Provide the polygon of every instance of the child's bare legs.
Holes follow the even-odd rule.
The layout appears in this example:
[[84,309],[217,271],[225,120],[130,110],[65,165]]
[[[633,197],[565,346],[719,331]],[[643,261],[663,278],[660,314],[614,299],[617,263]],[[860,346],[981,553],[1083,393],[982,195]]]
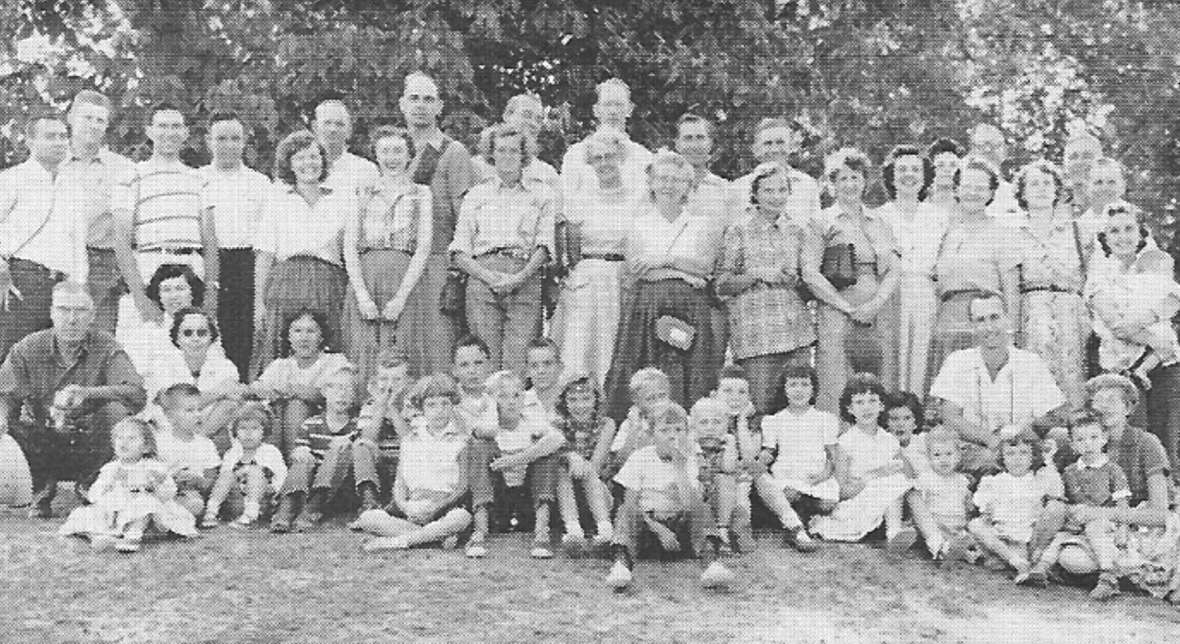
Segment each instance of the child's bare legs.
[[921,493],[916,490],[912,490],[906,494],[905,501],[910,509],[911,517],[919,533],[922,537],[932,557],[938,559],[945,549],[947,542],[941,527],[930,511],[925,499]]
[[605,483],[596,474],[592,473],[583,480],[583,489],[590,509],[591,515],[596,524],[596,532],[595,541],[599,543],[609,543],[613,535],[613,530],[610,518],[610,493]]
[[203,518],[201,522],[201,527],[216,527],[221,508],[237,480],[237,475],[231,470],[227,469],[220,471],[210,493]]
[[[1030,560],[1034,563],[1040,559],[1043,552],[1056,538],[1057,534],[1065,525],[1068,514],[1068,506],[1060,500],[1051,500],[1046,503],[1034,524],[1032,539],[1030,543]],[[1058,440],[1059,446],[1064,443]]]
[[791,504],[800,498],[799,493],[794,490],[781,488],[768,473],[755,478],[754,485],[755,489],[762,500],[777,517],[784,528],[789,531],[797,531],[803,527],[802,521]]
[[551,538],[549,525],[551,517],[551,508],[554,502],[553,500],[543,500],[536,503],[535,508],[535,516],[533,548],[530,554],[535,558],[549,558],[553,556],[549,548]]
[[[577,503],[572,474],[567,470],[560,473],[557,484],[558,508],[564,528],[563,542],[570,541],[578,542],[584,539],[584,533],[579,522],[579,510]],[[589,496],[589,489],[586,494]]]
[[262,467],[256,465],[248,468],[245,475],[243,511],[236,522],[242,525],[250,525],[257,521],[261,514],[263,501],[269,489],[269,484]]
[[968,531],[988,550],[1003,559],[1017,571],[1017,580],[1022,581],[1028,575],[1030,564],[1025,553],[1012,548],[1000,535],[993,525],[986,518],[978,517],[968,522]]

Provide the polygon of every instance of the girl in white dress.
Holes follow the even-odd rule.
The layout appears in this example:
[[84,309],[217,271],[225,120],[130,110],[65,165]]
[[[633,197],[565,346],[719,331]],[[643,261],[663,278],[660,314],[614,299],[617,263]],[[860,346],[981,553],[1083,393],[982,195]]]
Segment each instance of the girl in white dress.
[[115,460],[102,467],[96,481],[87,491],[91,504],[74,509],[58,531],[60,535],[80,535],[88,537],[96,551],[113,547],[121,552],[137,552],[145,532],[151,526],[187,537],[197,536],[194,517],[175,500],[177,486],[168,471],[168,466],[155,456],[155,442],[151,425],[139,418],[127,418],[115,425],[111,432]]

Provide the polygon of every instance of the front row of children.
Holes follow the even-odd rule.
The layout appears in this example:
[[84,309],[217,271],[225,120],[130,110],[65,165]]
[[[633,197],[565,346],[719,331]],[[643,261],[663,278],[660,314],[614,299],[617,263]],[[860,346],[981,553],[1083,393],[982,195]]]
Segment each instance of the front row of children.
[[[229,517],[235,526],[249,527],[269,514],[271,531],[306,530],[316,525],[339,495],[349,497],[361,510],[350,528],[376,535],[364,544],[365,550],[402,550],[431,542],[453,547],[462,533],[470,532],[465,551],[473,559],[487,555],[486,536],[508,497],[527,496],[534,518],[532,557],[551,558],[549,525],[555,509],[564,529],[562,544],[572,553],[591,545],[612,553],[608,584],[620,589],[631,582],[634,559],[645,553],[686,554],[704,559],[703,585],[723,586],[734,578],[720,556],[752,547],[749,498],[754,490],[783,526],[785,544],[801,552],[814,552],[818,541],[858,541],[884,524],[888,551],[905,551],[920,537],[933,560],[974,562],[990,556],[1014,569],[1017,583],[1042,585],[1061,548],[1074,543],[1090,549],[1102,572],[1091,596],[1104,599],[1118,592],[1112,569],[1117,532],[1109,520],[1088,520],[1083,506],[1125,504],[1129,494],[1125,474],[1104,454],[1105,436],[1095,417],[1081,416],[1071,424],[1071,446],[1080,457],[1060,474],[1041,458],[1041,442],[1031,430],[1005,429],[999,455],[1002,471],[976,482],[958,471],[959,445],[955,434],[937,427],[921,434],[922,408],[914,395],[887,396],[877,378],[862,374],[851,378],[840,399],[840,418],[815,409],[816,375],[810,367],[789,367],[783,377],[784,410],[762,418],[755,417],[741,368],[726,367],[715,395],[696,402],[689,412],[670,400],[667,377],[655,368],[640,369],[630,381],[634,407],[618,429],[602,413],[601,391],[588,376],[559,381],[555,347],[544,339],[530,345],[527,363],[530,383],[508,371],[486,376],[487,350],[474,338],[455,347],[453,375],[429,375],[407,389],[404,359],[385,359],[357,418],[350,415],[355,389],[353,372],[347,367],[323,382],[324,412],[305,421],[303,435],[286,459],[266,438],[274,419],[265,403],[248,404],[232,422],[233,444],[223,456],[199,430],[200,392],[187,383],[164,390],[158,402],[165,413],[153,422],[131,417],[112,429],[115,460],[105,466],[88,492],[90,503],[73,511],[59,533],[87,535],[96,549],[138,550],[148,525],[186,537]],[[395,452],[397,461],[389,505],[379,504],[379,464]],[[1064,532],[1045,517],[1067,512]],[[589,545],[584,526],[594,530]]]

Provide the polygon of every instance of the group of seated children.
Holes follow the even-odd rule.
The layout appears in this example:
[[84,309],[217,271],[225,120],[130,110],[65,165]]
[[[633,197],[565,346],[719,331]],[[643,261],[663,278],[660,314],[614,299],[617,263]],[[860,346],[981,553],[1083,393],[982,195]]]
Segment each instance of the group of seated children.
[[[695,402],[689,412],[671,400],[668,378],[656,368],[642,368],[629,381],[633,406],[619,428],[605,415],[601,388],[585,374],[562,377],[556,347],[544,338],[528,345],[527,379],[506,370],[489,375],[487,346],[469,337],[453,350],[453,374],[432,374],[409,386],[404,359],[385,355],[358,411],[354,370],[346,363],[321,379],[321,412],[304,419],[286,454],[266,439],[277,423],[271,404],[247,403],[231,423],[232,442],[223,455],[200,430],[200,392],[190,384],[173,385],[160,394],[157,420],[126,419],[111,431],[115,457],[89,489],[89,504],[76,509],[59,532],[89,536],[94,547],[137,551],[149,525],[187,537],[225,520],[246,528],[268,517],[272,532],[312,530],[333,507],[360,510],[348,527],[374,536],[362,544],[366,551],[399,550],[436,542],[452,548],[467,533],[466,556],[486,557],[492,527],[510,527],[532,514],[532,558],[552,558],[550,522],[563,526],[562,546],[572,555],[591,547],[609,552],[613,561],[607,580],[615,589],[630,585],[634,560],[647,554],[686,555],[704,560],[701,582],[708,587],[726,585],[734,576],[720,558],[752,548],[751,495],[755,493],[783,527],[786,545],[804,554],[818,549],[817,540],[858,542],[883,525],[887,551],[902,553],[921,539],[934,560],[975,562],[989,556],[1014,569],[1018,584],[1043,584],[1062,547],[1076,543],[1092,550],[1102,572],[1092,595],[1103,599],[1118,591],[1112,573],[1116,530],[1109,521],[1086,513],[1085,507],[1127,503],[1127,477],[1104,453],[1105,435],[1097,419],[1083,414],[1071,424],[1071,446],[1079,458],[1061,474],[1041,457],[1042,441],[1030,429],[1008,428],[1002,433],[997,472],[976,481],[958,470],[961,444],[952,432],[937,426],[921,433],[923,409],[913,394],[887,395],[876,376],[852,376],[839,399],[839,417],[816,409],[817,374],[808,366],[787,367],[782,382],[783,409],[765,417],[756,416],[743,370],[726,366],[713,395]],[[397,459],[391,485],[383,485],[382,466]],[[1061,531],[1049,520],[1055,514],[1069,517]],[[380,503],[382,487],[390,488],[388,504]]]

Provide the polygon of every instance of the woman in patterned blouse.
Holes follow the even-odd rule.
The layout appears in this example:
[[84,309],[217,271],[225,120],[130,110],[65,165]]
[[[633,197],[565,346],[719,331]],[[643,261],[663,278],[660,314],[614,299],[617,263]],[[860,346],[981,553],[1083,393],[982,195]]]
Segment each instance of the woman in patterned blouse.
[[784,209],[791,192],[790,177],[781,165],[768,162],[755,170],[748,207],[725,232],[722,254],[717,270],[716,289],[726,301],[732,350],[735,361],[745,369],[752,399],[759,413],[767,413],[784,368],[790,364],[810,364],[810,346],[816,341],[812,315],[796,289],[807,223]]

